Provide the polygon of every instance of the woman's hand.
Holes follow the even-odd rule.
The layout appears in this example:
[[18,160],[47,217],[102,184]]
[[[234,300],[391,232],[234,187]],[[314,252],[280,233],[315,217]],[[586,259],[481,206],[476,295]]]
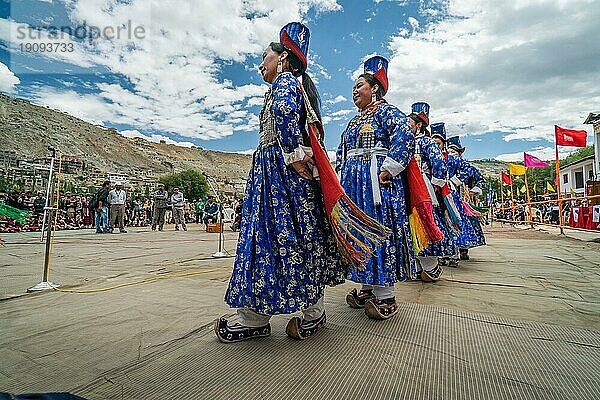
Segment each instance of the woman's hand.
[[392,175],[387,170],[383,170],[379,175],[379,183],[383,185],[390,185],[392,182]]
[[312,158],[305,155],[303,160],[295,162],[290,164],[293,169],[305,179],[309,180],[313,179],[312,169],[311,164],[315,164]]

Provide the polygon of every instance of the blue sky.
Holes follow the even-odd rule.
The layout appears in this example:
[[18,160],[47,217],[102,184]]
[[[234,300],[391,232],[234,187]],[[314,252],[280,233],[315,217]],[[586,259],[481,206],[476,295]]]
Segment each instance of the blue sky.
[[[445,121],[449,134],[459,134],[467,147],[467,157],[518,160],[523,150],[544,158],[553,158],[553,124],[587,130],[591,144],[591,127],[581,124],[589,112],[600,112],[600,46],[595,38],[600,37],[600,2],[588,0],[503,2],[467,0],[407,0],[315,0],[293,1],[265,0],[175,1],[125,0],[0,0],[0,91],[59,109],[94,123],[116,128],[123,134],[218,150],[251,152],[258,142],[257,116],[266,87],[257,71],[263,49],[276,38],[280,27],[291,20],[303,20],[311,30],[308,71],[317,81],[323,102],[327,148],[335,150],[344,127],[356,111],[351,101],[351,87],[365,57],[376,53],[390,59],[388,101],[406,112],[414,101],[430,102],[432,122]],[[76,29],[83,26],[110,29],[131,26],[120,38],[81,40],[76,33],[59,39],[47,37],[51,27]],[[72,46],[72,50],[47,53],[21,51],[23,46],[50,42]],[[145,33],[136,37],[126,35],[137,27]],[[33,33],[33,37],[23,38],[21,33]]]

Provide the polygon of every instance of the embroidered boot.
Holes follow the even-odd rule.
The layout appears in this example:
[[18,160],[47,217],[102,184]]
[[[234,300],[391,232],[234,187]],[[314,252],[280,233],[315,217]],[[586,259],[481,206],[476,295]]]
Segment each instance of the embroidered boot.
[[388,319],[392,317],[398,313],[398,306],[394,297],[393,298],[381,300],[377,299],[372,299],[366,302],[365,307],[365,314],[370,318],[380,320],[384,320]]
[[443,270],[442,266],[438,263],[432,270],[427,271],[425,270],[421,271],[421,280],[424,282],[434,282],[438,280],[442,274]]
[[448,267],[453,268],[458,268],[459,266],[459,260],[457,259],[452,258],[448,258]]
[[256,328],[249,327],[236,323],[230,324],[225,318],[221,317],[220,319],[216,320],[214,328],[217,338],[224,343],[232,343],[254,338],[270,336],[271,328],[270,324]]
[[346,301],[349,306],[356,309],[361,309],[365,308],[365,304],[367,301],[375,298],[375,296],[371,290],[364,290],[358,291],[354,287],[346,297]]
[[300,317],[295,317],[291,318],[287,325],[286,330],[286,334],[291,337],[300,340],[302,340],[314,335],[318,331],[325,325],[326,319],[325,312],[323,312],[322,316],[316,319],[317,320],[307,321]]

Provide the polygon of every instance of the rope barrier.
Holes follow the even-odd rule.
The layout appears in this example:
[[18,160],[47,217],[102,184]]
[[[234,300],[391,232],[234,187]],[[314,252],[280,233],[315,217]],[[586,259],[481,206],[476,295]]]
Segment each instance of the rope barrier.
[[153,277],[147,278],[140,280],[129,282],[124,283],[108,287],[103,288],[82,290],[74,289],[66,289],[54,286],[50,284],[53,290],[60,292],[83,294],[87,294],[94,293],[103,292],[120,288],[130,286],[147,283],[151,283],[156,282],[160,280],[177,278],[182,277],[202,275],[208,273],[220,271],[225,269],[229,269],[229,267],[221,267],[207,270],[184,273],[164,275]]

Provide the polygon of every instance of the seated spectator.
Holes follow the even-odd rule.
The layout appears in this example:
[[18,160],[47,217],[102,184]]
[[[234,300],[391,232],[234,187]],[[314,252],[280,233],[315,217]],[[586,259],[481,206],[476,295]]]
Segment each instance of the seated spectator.
[[38,192],[36,197],[33,202],[34,212],[35,215],[39,217],[41,215],[43,215],[45,206],[46,199],[43,196],[42,192]]
[[218,219],[219,205],[215,200],[213,196],[209,196],[208,200],[204,207],[203,214],[204,224],[208,226],[208,223],[216,223]]

